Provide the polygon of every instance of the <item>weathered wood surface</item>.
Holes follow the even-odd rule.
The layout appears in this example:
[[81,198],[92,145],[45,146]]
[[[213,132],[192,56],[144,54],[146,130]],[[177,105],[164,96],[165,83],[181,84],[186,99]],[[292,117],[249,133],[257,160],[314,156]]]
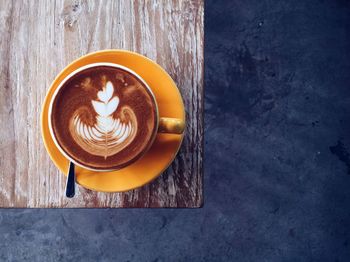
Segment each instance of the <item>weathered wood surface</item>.
[[[174,0],[160,0],[70,1],[24,1],[0,0],[0,120],[1,124],[0,135],[0,207],[199,207],[202,203],[202,186],[203,100],[203,23],[204,1]],[[132,50],[147,56],[156,61],[167,70],[179,87],[185,101],[187,122],[187,132],[183,145],[177,158],[170,168],[154,182],[142,188],[125,193],[110,194],[106,193],[98,193],[79,187],[77,197],[68,201],[64,196],[65,177],[60,173],[51,161],[43,145],[40,130],[40,110],[49,85],[62,68],[76,58],[93,51],[112,48]]]

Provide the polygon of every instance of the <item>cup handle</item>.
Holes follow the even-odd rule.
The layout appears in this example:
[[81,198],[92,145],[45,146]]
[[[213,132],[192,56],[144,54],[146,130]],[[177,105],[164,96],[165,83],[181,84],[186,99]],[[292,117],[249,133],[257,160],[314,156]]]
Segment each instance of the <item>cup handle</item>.
[[159,120],[158,132],[161,133],[180,134],[182,134],[184,131],[185,127],[185,123],[183,120],[175,118],[161,117]]

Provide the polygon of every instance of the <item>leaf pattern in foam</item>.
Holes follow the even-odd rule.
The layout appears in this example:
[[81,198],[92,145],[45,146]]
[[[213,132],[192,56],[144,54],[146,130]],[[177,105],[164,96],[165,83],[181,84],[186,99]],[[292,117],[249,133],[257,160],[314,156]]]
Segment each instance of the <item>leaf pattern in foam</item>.
[[106,117],[112,114],[117,108],[119,103],[119,99],[118,97],[114,97],[108,103],[104,103],[102,102],[92,100],[92,104],[97,114],[103,117]]
[[105,103],[107,103],[111,98],[113,94],[114,88],[113,89],[113,85],[109,80],[106,84],[106,87],[103,88],[103,90],[98,92],[97,95],[100,100]]
[[97,101],[93,100],[91,102],[93,107],[97,114],[96,118],[96,122],[94,126],[88,126],[80,119],[79,112],[74,117],[71,122],[70,129],[78,144],[88,152],[92,154],[106,157],[121,151],[124,148],[132,141],[136,134],[135,130],[134,130],[137,125],[135,121],[136,117],[133,111],[129,109],[129,114],[132,116],[130,120],[124,123],[119,118],[114,119],[113,114],[117,109],[120,101],[118,96],[113,97],[114,89],[112,82],[108,81],[105,86],[97,94],[98,98]]

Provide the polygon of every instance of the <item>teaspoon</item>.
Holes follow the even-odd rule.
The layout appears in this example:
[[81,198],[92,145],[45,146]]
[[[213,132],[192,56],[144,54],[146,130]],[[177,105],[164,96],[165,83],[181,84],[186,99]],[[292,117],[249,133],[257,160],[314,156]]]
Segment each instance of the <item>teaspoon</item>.
[[74,197],[75,193],[75,172],[74,163],[72,162],[70,162],[68,176],[67,174],[66,189],[66,197],[70,198]]

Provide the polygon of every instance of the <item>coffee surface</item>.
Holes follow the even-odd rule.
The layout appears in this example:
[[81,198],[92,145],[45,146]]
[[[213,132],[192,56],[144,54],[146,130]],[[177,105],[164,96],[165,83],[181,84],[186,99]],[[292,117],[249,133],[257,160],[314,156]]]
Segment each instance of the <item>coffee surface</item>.
[[52,128],[57,141],[64,151],[77,162],[88,167],[98,169],[116,169],[124,167],[137,158],[146,150],[154,134],[157,120],[155,103],[148,89],[137,78],[127,71],[109,66],[98,66],[81,71],[66,82],[58,92],[53,102],[51,118]]

